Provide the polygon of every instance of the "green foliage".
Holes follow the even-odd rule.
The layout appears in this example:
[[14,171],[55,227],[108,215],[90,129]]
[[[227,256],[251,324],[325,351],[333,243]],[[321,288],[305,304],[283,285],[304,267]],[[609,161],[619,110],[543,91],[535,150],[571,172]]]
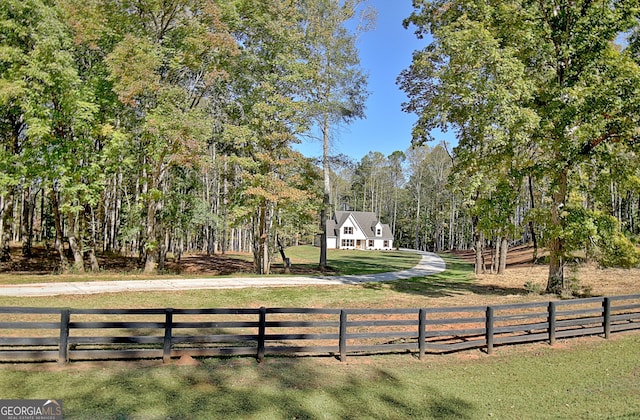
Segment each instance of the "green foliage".
[[611,267],[634,268],[640,266],[640,250],[625,236],[619,232],[615,232],[613,236],[609,238],[600,245],[600,254],[598,260],[603,267]]
[[[403,110],[419,115],[413,133],[413,142],[420,143],[432,140],[432,129],[455,130],[460,144],[455,150],[456,168],[463,182],[476,173],[482,174],[487,183],[507,181],[516,191],[524,176],[532,176],[541,188],[541,205],[529,219],[543,222],[544,239],[550,251],[549,291],[558,287],[551,284],[561,279],[563,259],[577,246],[587,246],[591,239],[601,248],[612,235],[598,229],[594,216],[578,211],[572,199],[579,190],[583,191],[582,204],[587,213],[601,210],[591,205],[595,191],[602,204],[613,203],[611,185],[593,171],[594,167],[619,185],[624,185],[637,168],[637,134],[640,123],[640,66],[632,59],[637,43],[637,33],[632,38],[632,47],[624,51],[613,44],[617,37],[637,28],[638,0],[598,4],[586,0],[559,4],[551,2],[525,3],[518,1],[480,3],[463,0],[436,0],[414,3],[415,11],[404,23],[416,25],[418,35],[430,34],[432,41],[422,50],[416,52],[411,66],[400,75],[399,84],[410,97]],[[500,190],[486,192],[479,188],[468,192],[485,231],[488,225],[508,225],[499,215],[516,198],[492,201],[493,197],[500,197]],[[616,254],[627,248],[619,237]],[[585,185],[580,176],[589,178]]]
[[603,267],[615,267],[630,268],[637,267],[640,262],[640,252],[636,247],[620,230],[619,221],[607,214],[587,210],[582,207],[568,207],[563,210],[562,215],[564,222],[564,228],[559,235],[564,241],[567,257],[574,251],[586,249]]

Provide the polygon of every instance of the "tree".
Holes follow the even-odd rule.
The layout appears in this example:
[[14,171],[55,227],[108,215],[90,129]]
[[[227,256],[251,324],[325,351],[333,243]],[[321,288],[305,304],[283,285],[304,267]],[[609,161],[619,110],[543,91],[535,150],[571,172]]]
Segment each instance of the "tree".
[[[427,141],[431,129],[455,127],[460,141],[460,148],[476,154],[487,150],[530,151],[529,159],[518,166],[546,179],[548,203],[546,209],[549,222],[545,238],[551,255],[547,291],[559,293],[568,288],[562,271],[568,256],[563,231],[566,226],[567,200],[572,189],[571,176],[600,149],[608,145],[613,153],[623,144],[636,142],[639,113],[638,92],[640,85],[640,70],[629,54],[615,47],[614,40],[637,25],[638,2],[634,0],[598,3],[587,0],[561,3],[543,0],[536,2],[511,1],[507,2],[482,2],[437,0],[416,4],[417,9],[406,22],[416,24],[418,35],[431,34],[434,40],[425,50],[415,53],[412,67],[401,75],[400,82],[410,99],[404,110],[420,115],[414,129],[414,142]],[[492,167],[500,167],[502,160],[492,160]]]
[[323,145],[323,156],[322,161],[324,185],[323,205],[320,215],[320,227],[321,233],[319,267],[324,270],[327,266],[327,235],[326,226],[327,214],[330,210],[331,185],[330,180],[330,143],[332,130],[341,124],[348,124],[359,118],[364,118],[365,101],[368,95],[366,88],[366,77],[359,66],[359,58],[356,43],[359,32],[368,29],[374,18],[371,9],[366,9],[360,17],[359,25],[353,33],[346,26],[355,17],[362,0],[306,0],[301,3],[301,13],[306,17],[302,24],[304,32],[304,65],[307,73],[309,89],[303,94],[309,107],[309,115],[314,122],[315,129],[319,130]]
[[[79,40],[94,48],[101,48],[108,73],[107,78],[117,96],[121,110],[118,126],[128,134],[128,144],[124,144],[138,160],[141,198],[145,200],[144,234],[145,272],[154,271],[158,263],[162,264],[164,256],[163,233],[164,227],[159,224],[171,168],[175,166],[199,167],[206,156],[207,143],[213,134],[208,120],[207,105],[212,89],[226,77],[225,66],[236,51],[236,43],[229,33],[216,3],[211,0],[182,0],[166,1],[147,0],[133,3],[88,2],[81,7],[87,13],[74,16]],[[93,32],[99,34],[97,40]]]
[[[48,189],[55,221],[55,247],[60,256],[62,269],[66,270],[68,266],[64,251],[62,219],[65,215],[70,228],[67,235],[74,258],[74,267],[80,271],[84,270],[82,247],[78,242],[78,213],[99,193],[100,153],[94,153],[92,146],[94,119],[97,109],[90,91],[83,86],[75,60],[71,32],[65,23],[60,10],[46,3],[34,0],[26,2],[11,2],[3,5],[2,10],[6,44],[3,50],[9,58],[2,70],[3,101],[8,105],[13,128],[11,149],[13,153],[9,174],[16,175],[30,188],[32,182],[40,183]],[[31,203],[26,202],[25,213],[31,220]],[[30,249],[31,233],[27,232],[26,245]]]
[[227,84],[227,91],[230,96],[226,111],[228,118],[222,136],[222,144],[229,154],[236,169],[233,208],[235,224],[243,223],[251,227],[255,270],[261,274],[269,274],[272,254],[277,240],[276,221],[287,217],[282,214],[295,208],[299,211],[308,206],[314,195],[307,180],[314,179],[308,161],[290,147],[310,126],[303,97],[307,84],[306,69],[301,63],[301,54],[303,34],[301,23],[303,18],[300,11],[290,1],[271,0],[267,1],[241,0],[235,6],[230,26],[242,48],[234,71],[235,77]]

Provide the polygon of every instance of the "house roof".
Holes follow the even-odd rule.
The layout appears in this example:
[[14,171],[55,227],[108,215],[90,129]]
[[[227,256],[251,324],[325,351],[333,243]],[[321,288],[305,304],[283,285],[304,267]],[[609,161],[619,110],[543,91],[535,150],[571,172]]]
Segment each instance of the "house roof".
[[368,238],[391,240],[393,239],[393,235],[388,224],[380,223],[382,230],[382,236],[375,236],[375,229],[379,221],[374,212],[342,211],[336,211],[333,219],[327,221],[327,237],[337,237],[340,228],[351,215],[355,221]]

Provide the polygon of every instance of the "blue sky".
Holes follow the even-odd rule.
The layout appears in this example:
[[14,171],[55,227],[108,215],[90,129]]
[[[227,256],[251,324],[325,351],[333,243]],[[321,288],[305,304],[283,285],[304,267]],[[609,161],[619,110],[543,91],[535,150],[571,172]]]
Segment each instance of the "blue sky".
[[[401,111],[401,104],[407,100],[406,96],[395,83],[399,73],[410,65],[413,51],[424,48],[428,41],[417,39],[412,28],[404,29],[401,22],[410,15],[413,9],[410,0],[369,0],[368,4],[376,8],[378,15],[375,29],[362,34],[358,44],[362,68],[369,74],[368,89],[371,93],[368,99],[365,118],[345,127],[337,134],[332,146],[331,154],[343,153],[357,162],[370,151],[378,151],[387,156],[397,150],[406,150],[411,144],[411,129],[418,116]],[[296,148],[308,157],[318,157],[322,155],[322,146],[319,141],[305,140]]]

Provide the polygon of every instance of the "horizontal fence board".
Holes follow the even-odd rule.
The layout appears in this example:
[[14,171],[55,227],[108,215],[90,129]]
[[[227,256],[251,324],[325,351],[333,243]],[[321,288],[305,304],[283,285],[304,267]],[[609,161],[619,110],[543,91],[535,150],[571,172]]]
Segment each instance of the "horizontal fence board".
[[349,315],[376,315],[374,314],[384,315],[393,314],[391,315],[402,314],[417,314],[418,310],[414,308],[401,308],[379,309],[375,308],[373,309],[344,309],[343,311]]
[[172,349],[170,353],[170,357],[179,357],[184,355],[188,355],[194,357],[209,357],[232,356],[256,356],[256,347],[227,347],[225,348],[206,348]]
[[507,315],[495,316],[494,319],[495,322],[514,321],[541,318],[546,318],[548,315],[548,311],[543,313],[518,314],[512,315]]
[[611,310],[614,311],[627,311],[636,310],[633,312],[638,312],[639,309],[640,311],[640,305],[638,304],[630,304],[628,305],[619,305],[611,306]]
[[416,319],[414,320],[382,320],[360,321],[355,321],[349,320],[347,324],[348,328],[355,327],[368,327],[391,326],[418,326],[418,320]]
[[418,350],[418,342],[408,342],[406,343],[389,344],[379,345],[355,345],[349,346],[348,351],[349,353],[362,352],[374,352],[397,351],[401,351]]
[[611,331],[617,332],[624,331],[635,330],[640,329],[640,326],[636,323],[630,323],[626,324],[615,324],[611,326]]
[[259,309],[243,308],[206,308],[204,309],[170,309],[174,315],[259,315]]
[[573,317],[577,315],[584,316],[589,316],[597,314],[602,314],[602,308],[591,308],[587,309],[581,309],[562,311],[557,311],[557,317],[569,317],[569,316]]
[[627,295],[613,296],[607,298],[611,300],[611,301],[628,300],[640,300],[640,294],[636,294],[632,295]]
[[631,321],[636,320],[636,321],[640,320],[640,313],[636,313],[638,314],[616,314],[611,316],[611,320],[612,322],[617,321]]
[[488,307],[484,306],[469,306],[465,307],[461,306],[459,307],[440,307],[424,308],[427,314],[434,313],[462,313],[466,312],[471,313],[476,312],[480,312],[484,313]]
[[339,334],[335,333],[331,333],[323,334],[319,333],[313,334],[295,334],[292,333],[288,334],[266,334],[264,339],[268,341],[273,340],[336,340],[339,338]]
[[57,346],[59,343],[59,337],[0,337],[0,346]]
[[459,318],[439,319],[427,318],[426,325],[443,325],[456,324],[477,323],[481,323],[485,322],[486,318],[482,317],[477,317],[473,318]]
[[486,330],[485,328],[474,328],[472,329],[446,330],[427,330],[426,335],[428,337],[456,336],[463,336],[470,335],[485,334]]
[[570,326],[583,326],[597,324],[602,324],[605,318],[601,316],[599,317],[595,317],[583,318],[563,320],[557,320],[556,325],[558,328]]
[[59,356],[58,350],[50,351],[52,350],[17,350],[13,351],[3,350],[0,353],[0,361],[56,361]]
[[498,345],[503,344],[510,344],[541,341],[547,341],[549,336],[548,333],[534,333],[532,334],[521,335],[513,336],[498,336],[494,337],[494,344]]
[[69,344],[76,344],[80,345],[85,344],[154,344],[163,343],[164,337],[160,336],[102,336],[98,337],[70,336],[68,339]]
[[5,329],[17,329],[15,330],[24,329],[60,329],[60,322],[39,322],[35,321],[31,322],[23,322],[17,321],[15,322],[0,322],[0,330]]
[[69,351],[69,360],[98,360],[121,359],[139,359],[162,358],[163,353],[163,349],[129,349],[105,350],[99,349],[101,350],[73,350]]
[[[177,329],[206,329],[211,328],[215,329],[234,328],[257,328],[259,325],[257,321],[246,322],[228,321],[211,322],[201,321],[186,322],[181,321],[181,322],[172,322],[172,328]],[[162,323],[162,329],[164,326]]]
[[479,348],[486,346],[486,340],[470,340],[468,341],[461,341],[453,343],[444,344],[434,343],[427,343],[425,347],[429,350],[443,352],[452,352],[466,350],[470,349]]
[[154,309],[71,309],[70,311],[71,315],[136,315],[162,315],[166,313],[166,309],[152,308]]
[[254,342],[258,339],[256,335],[227,334],[220,334],[216,335],[194,336],[185,336],[173,335],[171,341],[174,343],[218,343],[241,342]]
[[553,343],[555,339],[604,334],[640,329],[640,295],[605,298],[601,297],[563,301],[503,305],[436,308],[357,309],[288,308],[120,309],[83,309],[0,307],[0,313],[9,314],[5,322],[0,322],[0,360],[75,360],[157,358],[164,360],[186,354],[196,356],[253,355],[261,361],[265,354],[331,354],[343,358],[349,354],[368,352],[420,351],[420,357],[426,352],[449,352],[486,347],[487,353],[496,345],[544,341]]
[[496,312],[501,311],[519,309],[517,310],[524,309],[545,308],[548,306],[548,302],[531,302],[529,303],[519,303],[511,304],[497,305],[493,307]]
[[265,346],[269,354],[297,354],[301,353],[310,354],[333,354],[339,352],[339,346]]
[[514,332],[525,332],[533,330],[548,329],[548,321],[543,323],[527,324],[523,324],[508,326],[498,326],[494,328],[494,333],[496,334]]
[[407,332],[406,331],[400,332],[389,331],[387,332],[378,332],[356,333],[348,333],[346,338],[350,340],[357,339],[384,338],[408,338],[410,337],[417,338],[417,334],[415,331]]
[[312,308],[266,308],[266,313],[269,314],[318,314],[335,315],[339,315],[341,311],[340,309],[334,309]]
[[268,328],[288,328],[321,327],[335,328],[340,325],[338,321],[267,321],[264,325]]
[[559,307],[562,306],[580,305],[591,304],[603,304],[605,297],[591,297],[593,298],[570,299],[557,301],[556,303]]
[[53,314],[60,315],[62,309],[56,308],[49,308],[31,307],[9,306],[0,306],[0,313],[13,314]]
[[75,321],[69,323],[70,329],[164,329],[165,325],[164,322],[153,322],[133,321],[129,322],[123,321],[101,322],[81,322]]
[[583,328],[579,329],[561,330],[556,331],[556,338],[566,338],[573,337],[595,335],[604,333],[604,328],[600,326],[600,327]]

